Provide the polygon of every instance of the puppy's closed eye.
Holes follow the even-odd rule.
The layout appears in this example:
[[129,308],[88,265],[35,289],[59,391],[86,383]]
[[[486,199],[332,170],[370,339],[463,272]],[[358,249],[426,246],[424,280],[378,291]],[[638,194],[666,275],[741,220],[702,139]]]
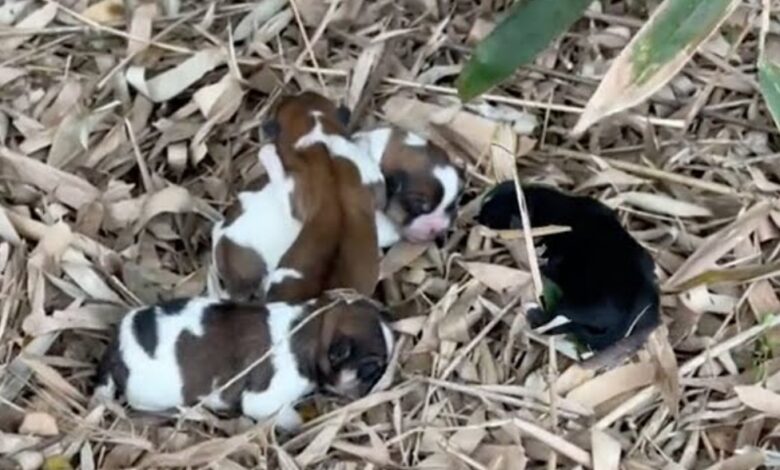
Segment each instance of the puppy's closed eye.
[[407,198],[404,202],[404,205],[408,213],[412,216],[416,216],[428,213],[432,210],[432,206],[429,200],[423,197],[412,196]]
[[350,341],[342,339],[343,340],[338,340],[333,343],[328,350],[328,359],[330,362],[332,367],[337,367],[345,362],[350,356],[352,352],[352,346]]
[[360,380],[364,382],[374,382],[379,379],[382,374],[383,370],[383,365],[376,359],[369,359],[362,362],[358,367],[357,371],[357,375]]

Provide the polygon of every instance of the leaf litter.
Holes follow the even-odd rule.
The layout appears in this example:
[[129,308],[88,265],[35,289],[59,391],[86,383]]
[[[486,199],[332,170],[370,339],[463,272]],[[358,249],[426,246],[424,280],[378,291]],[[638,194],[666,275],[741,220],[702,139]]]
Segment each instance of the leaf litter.
[[[0,464],[22,468],[287,468],[545,468],[552,455],[562,468],[750,468],[777,460],[780,333],[777,269],[780,234],[775,156],[779,133],[755,86],[758,26],[738,41],[728,34],[754,13],[761,2],[744,1],[709,42],[735,48],[727,62],[712,60],[714,45],[681,68],[686,87],[668,84],[630,114],[599,123],[577,142],[569,134],[597,82],[584,78],[613,59],[648,16],[632,2],[602,2],[529,65],[488,95],[463,107],[453,98],[456,73],[468,59],[461,44],[473,44],[475,11],[485,31],[496,21],[495,9],[510,2],[399,2],[344,0],[325,8],[313,1],[202,2],[20,1],[0,5],[0,130]],[[462,171],[470,201],[447,240],[439,246],[397,245],[384,255],[379,296],[394,312],[401,346],[393,360],[394,381],[352,404],[316,396],[316,414],[297,437],[275,436],[267,427],[191,409],[177,418],[88,405],[93,370],[114,325],[128,306],[205,289],[210,225],[248,182],[258,175],[256,129],[281,92],[307,87],[366,106],[365,127],[386,121],[424,134],[447,149]],[[608,202],[657,260],[665,323],[636,355],[605,368],[576,363],[576,346],[566,337],[549,338],[527,330],[522,305],[535,296],[524,232],[495,232],[472,224],[479,197],[492,183],[513,178],[516,163],[521,181],[549,182]],[[767,43],[777,42],[778,9],[770,14]],[[533,229],[534,238],[566,228]],[[692,126],[678,129],[681,114]]]

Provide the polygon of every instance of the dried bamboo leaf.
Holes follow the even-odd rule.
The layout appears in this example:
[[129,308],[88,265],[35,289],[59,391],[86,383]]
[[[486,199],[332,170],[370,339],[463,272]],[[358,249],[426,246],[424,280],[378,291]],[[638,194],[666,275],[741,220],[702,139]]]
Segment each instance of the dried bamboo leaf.
[[178,95],[204,76],[208,72],[225,63],[226,55],[222,49],[212,48],[198,51],[188,59],[169,70],[160,74],[149,80],[144,79],[145,69],[140,66],[132,66],[127,71],[126,77],[128,82],[141,93],[153,102],[157,103],[166,101]]

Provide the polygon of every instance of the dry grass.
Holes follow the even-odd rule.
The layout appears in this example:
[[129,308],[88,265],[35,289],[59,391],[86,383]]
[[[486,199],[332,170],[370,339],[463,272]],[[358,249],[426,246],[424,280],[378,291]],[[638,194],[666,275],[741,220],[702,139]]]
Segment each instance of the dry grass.
[[[365,1],[270,0],[254,3],[171,1],[134,6],[126,18],[112,0],[85,12],[86,0],[10,0],[0,7],[0,20],[8,22],[15,6],[37,15],[20,26],[0,29],[0,372],[0,468],[35,468],[50,456],[49,468],[65,468],[61,456],[83,469],[128,467],[299,468],[384,468],[513,469],[549,467],[642,468],[749,468],[778,459],[780,404],[780,334],[776,285],[780,214],[774,204],[780,182],[777,131],[762,102],[755,79],[760,2],[748,0],[673,82],[644,106],[596,127],[579,142],[566,136],[601,74],[646,15],[634,0],[606,1],[603,12],[593,11],[535,62],[483,102],[458,108],[450,86],[466,54],[474,20],[509,2],[437,0]],[[467,178],[468,193],[477,194],[497,179],[511,178],[516,157],[522,178],[547,181],[597,197],[618,208],[623,221],[656,257],[667,324],[637,357],[608,372],[587,370],[572,361],[573,346],[563,338],[550,339],[528,331],[519,305],[535,295],[522,237],[493,234],[473,225],[474,202],[463,207],[457,229],[442,247],[395,246],[383,261],[382,298],[396,311],[402,341],[391,388],[351,404],[317,400],[319,413],[301,434],[285,441],[245,420],[225,420],[194,409],[182,419],[144,416],[121,409],[88,408],[89,381],[112,326],[128,306],[203,292],[210,223],[237,192],[256,175],[257,125],[285,85],[322,91],[366,111],[361,124],[386,121],[426,131],[450,150]],[[777,51],[779,25],[773,16],[767,48]],[[248,18],[264,17],[257,33]],[[187,61],[187,69],[158,75]]]

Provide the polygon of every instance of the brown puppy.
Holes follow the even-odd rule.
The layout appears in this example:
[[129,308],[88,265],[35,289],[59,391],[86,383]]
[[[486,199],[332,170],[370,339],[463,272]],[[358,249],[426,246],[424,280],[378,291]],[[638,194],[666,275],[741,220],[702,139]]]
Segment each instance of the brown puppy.
[[118,391],[124,394],[130,407],[147,411],[164,411],[203,402],[208,408],[219,411],[238,411],[257,420],[273,418],[282,429],[294,430],[302,423],[293,405],[311,392],[328,391],[351,398],[366,395],[385,372],[395,341],[386,321],[383,309],[373,301],[361,298],[353,300],[327,294],[314,301],[303,303],[242,304],[205,298],[183,299],[134,310],[123,318],[115,340],[109,347],[98,368],[96,397],[112,399]]

